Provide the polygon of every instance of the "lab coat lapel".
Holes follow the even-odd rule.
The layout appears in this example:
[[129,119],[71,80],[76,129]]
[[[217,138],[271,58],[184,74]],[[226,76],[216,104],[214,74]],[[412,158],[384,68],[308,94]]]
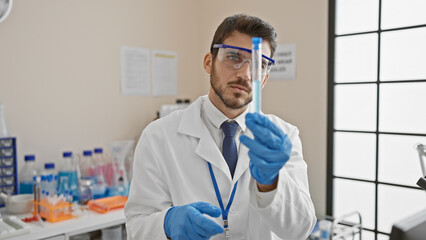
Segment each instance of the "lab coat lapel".
[[[250,160],[248,154],[249,149],[243,144],[241,142],[239,148],[238,160],[236,168],[234,175],[233,182],[234,183],[240,178],[249,167]],[[247,129],[244,135],[246,135],[251,138],[253,138],[253,135],[250,130]]]
[[199,156],[209,162],[225,174],[231,183],[231,176],[226,162],[214,141],[210,133],[201,118],[201,113],[202,97],[200,97],[192,104],[186,109],[178,128],[178,132],[184,134],[200,139],[196,147],[195,152]]
[[224,173],[227,177],[229,181],[230,183],[231,181],[231,177],[229,169],[224,158],[223,157],[222,153],[220,152],[211,135],[207,128],[207,127],[204,126],[200,140],[198,144],[195,152],[201,157],[212,164],[213,165]]

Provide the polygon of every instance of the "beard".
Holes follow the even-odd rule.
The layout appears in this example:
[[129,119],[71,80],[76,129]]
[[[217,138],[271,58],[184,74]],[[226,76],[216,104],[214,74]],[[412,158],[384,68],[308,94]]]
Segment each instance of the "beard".
[[[221,100],[227,108],[234,109],[240,109],[244,107],[249,104],[252,100],[251,89],[251,87],[245,79],[239,78],[236,80],[228,83],[227,82],[225,86],[220,86],[220,80],[217,75],[215,68],[213,63],[212,68],[212,73],[210,76],[210,83],[212,88],[216,94]],[[245,99],[242,98],[242,94],[240,93],[233,93],[232,92],[233,96],[225,96],[225,92],[227,85],[239,85],[245,87],[250,95]]]

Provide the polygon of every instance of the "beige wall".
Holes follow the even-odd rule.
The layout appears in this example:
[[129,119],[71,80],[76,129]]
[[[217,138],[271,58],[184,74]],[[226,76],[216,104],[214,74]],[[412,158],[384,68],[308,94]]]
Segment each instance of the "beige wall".
[[262,17],[275,27],[279,36],[279,43],[295,43],[297,47],[297,76],[295,80],[283,82],[269,81],[263,92],[263,110],[267,113],[273,113],[299,127],[304,147],[305,158],[308,163],[311,193],[318,213],[325,213],[326,157],[326,74],[327,46],[327,1],[267,0],[263,1],[243,0],[224,1],[172,0],[149,1],[135,0],[118,1],[114,0],[44,0],[30,1],[14,0],[14,7],[8,19],[0,24],[0,102],[6,104],[6,116],[10,132],[18,138],[19,165],[23,162],[23,154],[35,153],[39,163],[58,160],[61,152],[67,149],[76,151],[97,146],[105,146],[107,141],[135,138],[154,117],[161,104],[172,103],[177,97],[122,96],[120,92],[120,47],[124,45],[144,48],[176,51],[178,55],[178,97],[187,97],[193,99],[208,92],[209,80],[202,67],[202,58],[209,48],[214,31],[224,17],[237,13],[247,13]]
[[[35,152],[38,163],[57,160],[63,150],[69,149],[77,151],[98,146],[105,146],[106,142],[111,140],[132,139],[138,136],[144,127],[156,116],[156,112],[162,104],[175,102],[176,97],[128,96],[122,96],[120,90],[120,47],[124,45],[144,48],[177,51],[179,60],[178,85],[179,97],[196,98],[199,94],[199,71],[195,66],[199,65],[199,40],[199,23],[193,19],[199,19],[198,1],[189,0],[173,1],[153,1],[127,0],[123,1],[109,0],[45,0],[27,1],[19,0],[14,2],[12,11],[8,18],[0,24],[0,102],[5,103],[7,120],[10,132],[18,138],[19,163],[23,162],[23,154]],[[185,6],[186,19],[181,16]],[[174,12],[170,9],[182,9]]]
[[[279,39],[278,43],[296,43],[296,79],[292,81],[269,81],[262,92],[262,110],[266,113],[273,113],[287,121],[299,127],[304,150],[304,156],[308,166],[308,170],[311,195],[318,213],[325,213],[326,199],[326,120],[327,110],[326,106],[327,100],[327,45],[328,1],[324,0],[301,1],[295,0],[267,0],[263,1],[247,0],[218,0],[205,2],[201,7],[202,38],[202,51],[207,52],[215,29],[225,17],[238,13],[245,13],[261,17],[273,25],[276,29]],[[208,88],[207,79],[204,85],[204,89]],[[209,79],[205,74],[204,78]]]

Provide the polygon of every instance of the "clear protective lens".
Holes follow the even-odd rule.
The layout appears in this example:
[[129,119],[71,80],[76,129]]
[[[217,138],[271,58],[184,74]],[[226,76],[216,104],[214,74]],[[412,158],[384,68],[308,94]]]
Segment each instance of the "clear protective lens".
[[[235,69],[240,69],[247,61],[250,65],[250,70],[252,66],[251,62],[252,58],[251,53],[242,50],[231,48],[219,48],[218,51],[218,57],[219,61],[226,65],[234,68]],[[272,67],[272,62],[268,60],[263,58],[262,61],[262,77],[265,77],[269,72]]]

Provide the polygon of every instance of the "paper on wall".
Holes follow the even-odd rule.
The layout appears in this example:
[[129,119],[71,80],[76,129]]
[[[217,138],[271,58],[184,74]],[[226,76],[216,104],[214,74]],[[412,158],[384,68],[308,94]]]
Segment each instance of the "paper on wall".
[[132,47],[125,47],[124,45],[121,49],[121,90],[123,95],[149,95],[151,90],[150,87],[150,60],[149,49],[136,48]]
[[152,84],[153,88],[152,93],[155,96],[177,96],[177,52],[166,51],[152,50]]

